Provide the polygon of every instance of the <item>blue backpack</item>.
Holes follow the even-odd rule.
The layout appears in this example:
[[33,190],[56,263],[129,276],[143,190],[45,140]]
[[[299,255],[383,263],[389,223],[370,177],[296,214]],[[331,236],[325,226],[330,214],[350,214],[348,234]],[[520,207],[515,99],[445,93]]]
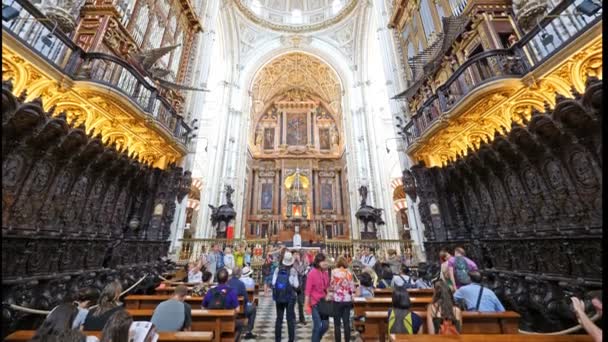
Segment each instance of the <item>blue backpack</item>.
[[276,281],[273,290],[273,300],[277,303],[282,303],[284,304],[292,302],[295,298],[294,290],[289,281],[290,269],[288,268],[280,268],[278,272]]
[[224,268],[225,264],[224,263],[224,258],[223,260],[224,255],[223,252],[221,252],[217,255],[216,270],[220,271],[219,270],[223,268]]

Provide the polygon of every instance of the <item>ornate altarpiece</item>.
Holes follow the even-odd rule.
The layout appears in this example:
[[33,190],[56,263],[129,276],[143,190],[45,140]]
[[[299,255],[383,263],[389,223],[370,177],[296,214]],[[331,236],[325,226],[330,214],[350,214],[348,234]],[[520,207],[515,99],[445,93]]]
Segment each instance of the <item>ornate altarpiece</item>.
[[346,184],[344,149],[340,139],[341,123],[323,101],[317,97],[299,89],[292,89],[276,97],[258,117],[253,130],[253,143],[250,147],[251,157],[248,163],[248,192],[246,202],[245,238],[262,237],[275,241],[291,241],[297,226],[304,244],[310,241],[317,242],[324,238],[350,238],[349,215],[344,212],[348,208]]

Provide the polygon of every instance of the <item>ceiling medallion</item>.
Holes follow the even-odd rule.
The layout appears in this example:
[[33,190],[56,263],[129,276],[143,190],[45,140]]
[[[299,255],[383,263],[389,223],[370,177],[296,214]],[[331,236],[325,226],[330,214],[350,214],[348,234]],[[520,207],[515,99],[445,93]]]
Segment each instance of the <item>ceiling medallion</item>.
[[350,0],[335,16],[317,23],[307,24],[284,24],[274,23],[260,17],[249,8],[244,2],[244,0],[236,0],[234,2],[241,12],[250,20],[256,24],[273,30],[282,32],[301,33],[310,32],[320,30],[328,27],[339,22],[350,14],[359,2],[359,1]]

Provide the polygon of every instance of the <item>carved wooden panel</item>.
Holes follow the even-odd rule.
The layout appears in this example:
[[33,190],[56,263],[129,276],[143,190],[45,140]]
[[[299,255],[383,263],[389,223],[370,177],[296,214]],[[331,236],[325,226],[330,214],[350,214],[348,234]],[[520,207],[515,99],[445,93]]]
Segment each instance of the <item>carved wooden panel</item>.
[[[116,269],[133,268],[115,277],[133,284],[144,269],[156,274],[161,258],[166,256],[169,247],[167,240],[175,209],[175,201],[184,188],[189,189],[192,180],[189,172],[184,173],[181,168],[173,166],[166,170],[154,169],[138,162],[114,146],[105,146],[98,137],[87,136],[82,127],[69,127],[65,113],[44,112],[40,99],[25,103],[11,94],[11,82],[3,82],[2,97],[3,147],[3,178],[2,262],[3,302],[14,303],[37,309],[50,309],[66,298],[71,288],[86,286],[89,278],[97,288],[107,284],[102,274],[117,273]],[[3,310],[3,324],[14,328],[21,324],[31,325],[37,321],[28,315]],[[156,204],[165,208],[159,216],[151,212]],[[75,277],[83,277],[82,282],[72,282]],[[22,296],[30,296],[31,300],[23,300]]]
[[589,77],[585,95],[574,93],[573,99],[557,96],[555,109],[546,108],[545,114],[533,110],[530,121],[524,121],[524,126],[514,123],[510,132],[505,135],[497,132],[491,142],[481,141],[479,148],[443,167],[415,166],[404,173],[407,194],[420,196],[420,216],[425,228],[427,258],[435,263],[442,248],[452,249],[459,245],[464,247],[468,255],[484,269],[486,280],[506,305],[522,314],[522,329],[544,331],[560,330],[576,324],[568,309],[570,295],[589,296],[589,292],[601,286],[602,270],[601,253],[602,223],[601,190],[602,186],[601,139],[601,110],[602,82]]

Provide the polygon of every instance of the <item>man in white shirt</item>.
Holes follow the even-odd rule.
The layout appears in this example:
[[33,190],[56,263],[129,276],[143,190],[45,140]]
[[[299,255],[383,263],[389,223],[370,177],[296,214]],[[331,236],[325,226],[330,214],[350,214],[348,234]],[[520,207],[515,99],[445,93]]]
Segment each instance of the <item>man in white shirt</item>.
[[370,251],[370,247],[366,247],[363,252],[363,254],[360,260],[363,265],[368,267],[373,268],[376,262],[376,260],[374,256]]
[[244,284],[247,290],[250,290],[255,289],[255,281],[250,276],[254,273],[253,272],[249,266],[245,266],[242,270],[242,275],[240,279]]

